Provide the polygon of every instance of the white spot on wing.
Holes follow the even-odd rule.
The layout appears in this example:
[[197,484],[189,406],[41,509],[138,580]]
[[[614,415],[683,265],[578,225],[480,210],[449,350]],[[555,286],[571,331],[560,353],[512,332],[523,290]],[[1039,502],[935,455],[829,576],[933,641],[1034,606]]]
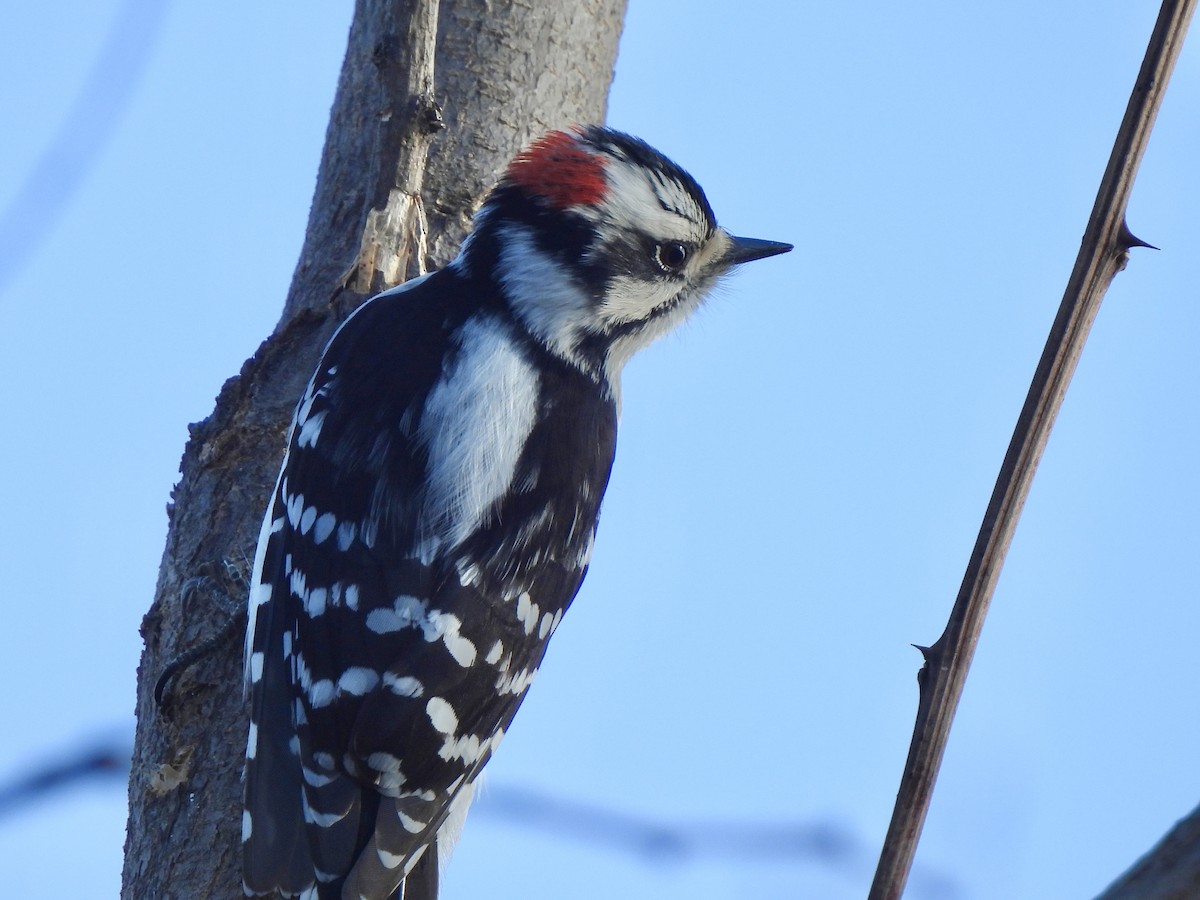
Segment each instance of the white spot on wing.
[[377,772],[384,773],[397,773],[401,771],[402,760],[394,755],[382,752],[377,752],[369,755],[366,761],[369,767]]
[[320,544],[326,540],[332,532],[337,524],[336,518],[333,513],[326,512],[318,517],[315,522],[313,528],[313,540],[315,544]]
[[510,675],[502,675],[496,682],[496,689],[499,694],[521,694],[532,684],[537,674],[537,668],[524,670]]
[[437,612],[429,614],[429,629],[425,634],[425,639],[430,640],[439,635],[447,649],[456,662],[464,668],[473,665],[477,656],[477,649],[474,643],[460,634],[461,622],[455,615]]
[[[379,634],[389,633],[412,627],[423,627],[427,621],[428,613],[428,603],[410,595],[401,595],[394,600],[392,608],[379,608],[370,611],[366,618],[367,627],[372,631]],[[347,593],[347,604],[349,607],[349,587]]]
[[337,532],[337,541],[338,549],[342,551],[348,550],[355,538],[357,529],[354,523],[350,522],[343,522],[338,525]]
[[501,641],[497,640],[489,651],[485,658],[485,662],[491,665],[495,665],[500,659],[503,652],[503,645]]
[[464,587],[471,587],[479,584],[482,579],[482,574],[479,566],[465,558],[457,560],[455,565],[458,575],[459,584]]
[[440,697],[433,697],[427,702],[426,711],[435,730],[444,735],[453,735],[457,732],[458,724],[457,714],[449,702]]
[[401,811],[397,810],[398,819],[404,828],[411,833],[418,834],[427,827],[427,823],[413,818]]
[[317,788],[327,786],[336,780],[336,775],[327,775],[302,766],[302,775],[305,782],[310,785]]
[[444,760],[462,760],[468,767],[478,761],[488,748],[489,744],[487,740],[481,741],[478,735],[468,735],[461,737],[448,736],[437,754]]
[[291,593],[301,600],[306,602],[308,590],[306,574],[302,571],[298,569],[293,569],[290,574],[289,579],[289,585]]
[[312,683],[308,690],[309,705],[315,709],[322,708],[329,705],[336,695],[336,689],[333,683],[330,679],[323,679]]
[[394,797],[401,792],[400,790],[406,781],[406,777],[401,773],[380,773],[375,776],[374,781],[374,785],[377,791],[387,796]]
[[400,769],[402,761],[400,757],[389,754],[371,754],[367,759],[367,763],[374,771],[374,784],[379,792],[389,797],[395,797],[403,786],[406,779]]
[[540,610],[538,604],[532,602],[529,592],[523,592],[518,596],[516,612],[518,619],[522,622],[526,634],[531,634],[537,624]]
[[318,752],[313,754],[314,762],[323,769],[329,771],[334,770],[335,764],[333,756],[326,752]]
[[[267,551],[271,536],[282,530],[284,522],[279,500],[282,479],[282,468],[272,494],[273,500],[266,511],[262,522],[255,554],[248,607],[248,618],[243,651],[243,680],[244,690],[250,686],[250,660],[256,632],[259,624],[258,614],[263,605],[270,601],[273,591],[272,580],[264,570]],[[287,460],[285,453],[284,468]]]
[[323,410],[306,419],[300,427],[297,439],[297,446],[302,448],[315,446],[328,411]]
[[362,696],[376,687],[380,680],[379,674],[370,668],[360,667],[351,667],[344,671],[338,681],[338,691],[358,696]]
[[305,797],[304,806],[304,817],[306,822],[317,825],[320,827],[329,827],[339,822],[345,817],[349,810],[339,813],[323,813],[313,808]]
[[390,853],[378,847],[376,852],[380,862],[384,867],[390,870],[397,868],[403,863],[405,858],[403,855]]
[[372,610],[366,617],[366,625],[372,631],[379,634],[393,633],[408,628],[419,628],[425,641],[432,642],[440,639],[459,666],[468,667],[476,661],[477,649],[474,643],[460,633],[462,622],[457,616],[439,611],[430,611],[428,602],[409,595],[400,595],[393,603],[392,608],[380,608]]
[[321,615],[325,612],[328,595],[328,589],[323,588],[311,588],[303,598],[306,611],[310,618],[314,618]]
[[582,568],[586,567],[590,564],[590,560],[594,549],[595,532],[594,528],[588,532],[586,544],[580,554],[578,565]]
[[250,594],[250,606],[254,610],[270,601],[273,593],[273,587],[271,583],[256,583],[252,588]]
[[378,535],[378,526],[376,522],[372,521],[367,521],[362,524],[359,532],[359,536],[363,544],[369,549],[373,549],[375,545]]
[[286,512],[288,522],[294,529],[299,527],[299,522],[304,510],[304,495],[302,494],[285,496]]
[[410,676],[398,676],[390,672],[383,674],[383,684],[393,693],[399,696],[416,697],[422,696],[424,692],[424,686],[419,680]]
[[[330,382],[325,383],[318,389],[316,385],[317,379],[321,376],[319,368],[318,371],[309,382],[304,396],[295,413],[293,428],[300,427],[303,431],[303,426],[308,425],[314,403],[318,398],[326,396],[329,392]],[[328,371],[325,377],[332,376],[336,371],[336,366]],[[299,446],[304,446],[302,440]]]

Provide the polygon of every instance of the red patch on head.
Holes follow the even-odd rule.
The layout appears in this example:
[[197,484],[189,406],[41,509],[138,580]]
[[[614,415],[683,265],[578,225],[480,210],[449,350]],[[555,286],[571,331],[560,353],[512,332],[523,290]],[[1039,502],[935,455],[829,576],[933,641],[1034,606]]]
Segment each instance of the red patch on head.
[[564,208],[579,205],[594,205],[600,203],[607,191],[607,183],[604,176],[605,159],[580,147],[576,136],[566,132],[556,131],[545,135],[519,154],[508,167],[507,178],[531,194],[542,197],[555,207]]

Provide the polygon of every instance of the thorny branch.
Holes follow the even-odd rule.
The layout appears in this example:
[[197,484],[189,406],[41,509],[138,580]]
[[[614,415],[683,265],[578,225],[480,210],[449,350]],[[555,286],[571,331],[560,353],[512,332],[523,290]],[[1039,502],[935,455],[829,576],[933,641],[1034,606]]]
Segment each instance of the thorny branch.
[[1133,182],[1197,0],[1164,0],[1100,186],[1076,262],[1004,460],[947,627],[931,648],[921,648],[926,663],[920,674],[920,700],[913,735],[892,818],[869,896],[870,900],[898,900],[904,890],[954,716],[992,594],[1040,458],[1097,311],[1110,282],[1126,264],[1129,247],[1150,246],[1132,236],[1124,221]]

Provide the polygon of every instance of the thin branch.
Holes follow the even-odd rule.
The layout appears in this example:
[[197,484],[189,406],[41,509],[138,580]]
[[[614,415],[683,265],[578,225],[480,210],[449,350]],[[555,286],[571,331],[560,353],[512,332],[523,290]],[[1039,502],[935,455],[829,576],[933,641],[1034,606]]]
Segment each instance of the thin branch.
[[[472,813],[520,829],[543,832],[550,840],[575,842],[594,850],[620,853],[648,864],[681,865],[692,863],[720,863],[740,867],[755,863],[817,867],[850,881],[858,877],[869,862],[867,845],[856,833],[827,818],[806,821],[736,820],[715,816],[705,819],[689,816],[686,821],[662,820],[560,797],[535,789],[488,782]],[[23,812],[53,794],[98,781],[114,782],[128,778],[131,743],[108,739],[66,754],[42,753],[41,757],[60,760],[41,764],[16,777],[0,781],[0,819]],[[952,900],[962,895],[956,879],[947,874],[918,867],[913,879],[913,895],[931,900]],[[163,767],[161,775],[167,787],[179,778],[181,767]]]
[[162,0],[124,0],[81,87],[49,144],[43,149],[4,209],[0,210],[0,294],[7,290],[69,209],[117,130],[143,79],[161,35],[170,5]]
[[104,742],[63,757],[56,762],[44,763],[25,774],[0,784],[0,817],[13,813],[44,798],[48,794],[97,778],[126,780],[128,776],[132,745],[116,742]]
[[891,821],[869,896],[870,900],[898,900],[904,888],[924,822],[951,725],[992,594],[1035,472],[1100,303],[1112,279],[1125,266],[1130,246],[1149,246],[1132,235],[1124,224],[1128,198],[1164,92],[1197,0],[1164,0],[1095,202],[1077,260],[1015,429],[945,632],[931,648],[921,648],[926,662],[920,674],[921,697],[910,749]]

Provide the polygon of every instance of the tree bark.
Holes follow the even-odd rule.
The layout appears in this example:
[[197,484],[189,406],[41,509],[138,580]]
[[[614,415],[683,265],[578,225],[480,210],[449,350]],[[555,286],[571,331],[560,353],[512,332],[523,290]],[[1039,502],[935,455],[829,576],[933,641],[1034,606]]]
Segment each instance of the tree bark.
[[[282,457],[292,411],[328,338],[340,322],[370,294],[452,257],[484,195],[505,163],[532,138],[550,128],[603,119],[625,4],[624,0],[558,0],[546,4],[501,0],[486,4],[454,0],[358,0],[329,126],[303,250],[275,332],[222,388],[210,418],[191,427],[169,513],[169,529],[154,600],[141,626],[145,647],[139,668],[136,739],[129,786],[130,804],[122,894],[126,900],[240,896],[240,776],[248,714],[241,690],[241,640],[230,637],[212,653],[175,673],[161,707],[154,697],[156,683],[170,662],[220,633],[230,614],[212,599],[241,596],[265,504]],[[436,42],[421,40],[432,16],[437,21]]]
[[1096,900],[1189,900],[1200,896],[1200,806],[1175,825],[1161,841],[1104,891]]

